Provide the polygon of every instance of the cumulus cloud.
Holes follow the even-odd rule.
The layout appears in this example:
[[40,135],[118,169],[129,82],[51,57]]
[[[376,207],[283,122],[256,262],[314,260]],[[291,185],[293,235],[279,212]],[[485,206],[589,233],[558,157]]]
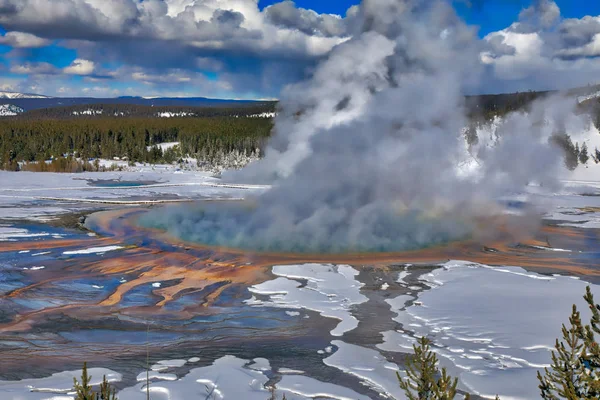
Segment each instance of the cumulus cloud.
[[339,37],[345,35],[348,30],[346,21],[337,15],[323,14],[319,14],[312,10],[300,8],[297,8],[294,2],[290,0],[287,0],[280,3],[267,7],[265,11],[268,20],[274,24],[285,28],[296,29],[310,35],[335,36]]
[[[276,98],[285,85],[306,78],[320,61],[338,45],[368,29],[376,30],[374,14],[383,11],[382,20],[386,21],[407,6],[401,0],[379,0],[352,7],[340,15],[321,14],[298,6],[291,0],[284,0],[263,9],[259,8],[257,0],[53,0],[0,0],[0,26],[9,32],[0,37],[0,42],[22,51],[19,55],[22,66],[13,68],[24,74],[29,67],[34,75],[51,72],[47,66],[36,69],[26,63],[49,61],[29,56],[32,48],[53,44],[76,50],[77,63],[64,69],[64,74],[131,79],[133,75],[120,75],[101,68],[105,63],[128,66],[137,73],[135,81],[169,85],[177,84],[178,79],[173,75],[160,82],[159,76],[171,74],[174,69],[190,76],[215,73],[224,81],[220,88],[230,87],[235,97],[244,93]],[[472,90],[491,92],[510,90],[546,89],[558,86],[570,75],[574,78],[568,85],[586,84],[600,76],[600,66],[594,58],[600,56],[600,16],[588,16],[578,19],[563,19],[554,0],[535,0],[532,5],[521,12],[517,21],[505,29],[492,33],[479,42],[480,59],[487,68],[489,79],[480,87]],[[179,80],[182,90],[189,81]]]
[[46,46],[52,42],[48,40],[41,38],[29,33],[13,31],[14,32],[7,32],[4,36],[0,36],[0,44],[7,45],[16,48],[37,48]]
[[75,59],[70,66],[65,67],[63,71],[67,74],[74,75],[92,75],[95,70],[95,64],[93,61],[82,59]]
[[579,19],[562,19],[558,5],[552,0],[537,0],[532,6],[522,11],[517,21],[505,29],[491,33],[484,38],[485,47],[480,59],[487,65],[490,76],[488,91],[500,91],[562,89],[597,82],[600,75],[600,33],[600,16],[586,16]]
[[[201,70],[218,71],[229,76],[229,82],[243,82],[241,90],[277,95],[283,83],[298,80],[335,46],[347,39],[347,18],[325,14],[298,8],[289,0],[261,11],[256,0],[106,0],[0,0],[0,26],[10,31],[25,32],[42,40],[59,40],[61,45],[75,49],[78,54],[78,64],[65,69],[65,73],[86,75],[93,72],[92,65],[84,60],[100,65],[109,60],[144,69],[184,69],[192,72]],[[281,73],[282,84],[274,85],[268,79],[276,63]]]
[[59,73],[59,69],[51,64],[44,62],[38,63],[25,63],[11,66],[10,72],[15,74],[30,75],[53,75]]

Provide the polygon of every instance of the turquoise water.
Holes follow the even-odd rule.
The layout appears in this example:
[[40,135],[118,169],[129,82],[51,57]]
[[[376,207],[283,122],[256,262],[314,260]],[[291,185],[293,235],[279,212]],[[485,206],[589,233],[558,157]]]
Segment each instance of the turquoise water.
[[116,188],[125,187],[137,187],[146,186],[154,182],[132,181],[127,181],[105,180],[100,181],[89,181],[89,184],[96,187]]

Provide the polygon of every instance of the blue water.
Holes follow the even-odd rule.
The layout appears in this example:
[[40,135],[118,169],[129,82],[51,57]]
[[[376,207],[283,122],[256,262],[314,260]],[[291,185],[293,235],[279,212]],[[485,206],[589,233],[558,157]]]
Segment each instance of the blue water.
[[88,181],[91,186],[100,187],[110,188],[131,187],[139,187],[146,186],[154,182],[133,181],[129,181],[107,180],[99,180],[97,181]]

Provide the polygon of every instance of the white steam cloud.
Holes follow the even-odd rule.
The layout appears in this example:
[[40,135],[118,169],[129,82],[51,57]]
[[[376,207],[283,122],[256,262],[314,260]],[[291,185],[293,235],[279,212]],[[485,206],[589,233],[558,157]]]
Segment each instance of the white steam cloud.
[[[154,213],[148,221],[186,239],[211,244],[267,250],[314,251],[386,251],[403,250],[437,244],[473,233],[476,218],[493,214],[498,196],[519,191],[533,181],[549,188],[555,184],[562,164],[560,150],[549,143],[549,136],[581,120],[572,113],[575,103],[565,99],[553,99],[534,106],[531,112],[512,115],[506,118],[494,137],[483,138],[469,148],[465,144],[464,127],[468,126],[463,93],[482,76],[481,43],[474,30],[459,20],[449,2],[424,0],[364,0],[360,6],[357,30],[351,39],[335,48],[327,59],[318,66],[311,79],[287,88],[281,102],[281,111],[276,120],[275,135],[270,142],[264,159],[239,172],[226,175],[225,179],[273,183],[273,188],[254,199],[250,207],[197,206],[192,209],[177,207]],[[472,171],[467,165],[477,165]]]

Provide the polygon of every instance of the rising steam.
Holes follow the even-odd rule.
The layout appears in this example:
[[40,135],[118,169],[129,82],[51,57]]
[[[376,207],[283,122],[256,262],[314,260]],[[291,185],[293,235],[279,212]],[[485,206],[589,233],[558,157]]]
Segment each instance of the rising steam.
[[352,38],[337,47],[316,69],[310,80],[288,87],[283,95],[273,137],[268,146],[265,158],[236,173],[227,174],[223,179],[273,183],[273,188],[242,205],[204,205],[160,209],[145,219],[145,223],[166,229],[182,238],[209,244],[266,250],[311,251],[388,251],[412,249],[448,241],[471,234],[477,217],[492,215],[498,209],[496,200],[499,196],[520,191],[532,181],[551,188],[562,165],[560,151],[547,141],[550,136],[576,119],[567,100],[549,100],[534,107],[530,113],[510,115],[498,130],[500,135],[481,139],[470,147],[465,144],[464,129],[469,123],[466,117],[463,94],[484,75],[480,60],[481,46],[475,31],[459,20],[450,4],[444,1],[416,0],[364,0],[360,7],[357,30]]

